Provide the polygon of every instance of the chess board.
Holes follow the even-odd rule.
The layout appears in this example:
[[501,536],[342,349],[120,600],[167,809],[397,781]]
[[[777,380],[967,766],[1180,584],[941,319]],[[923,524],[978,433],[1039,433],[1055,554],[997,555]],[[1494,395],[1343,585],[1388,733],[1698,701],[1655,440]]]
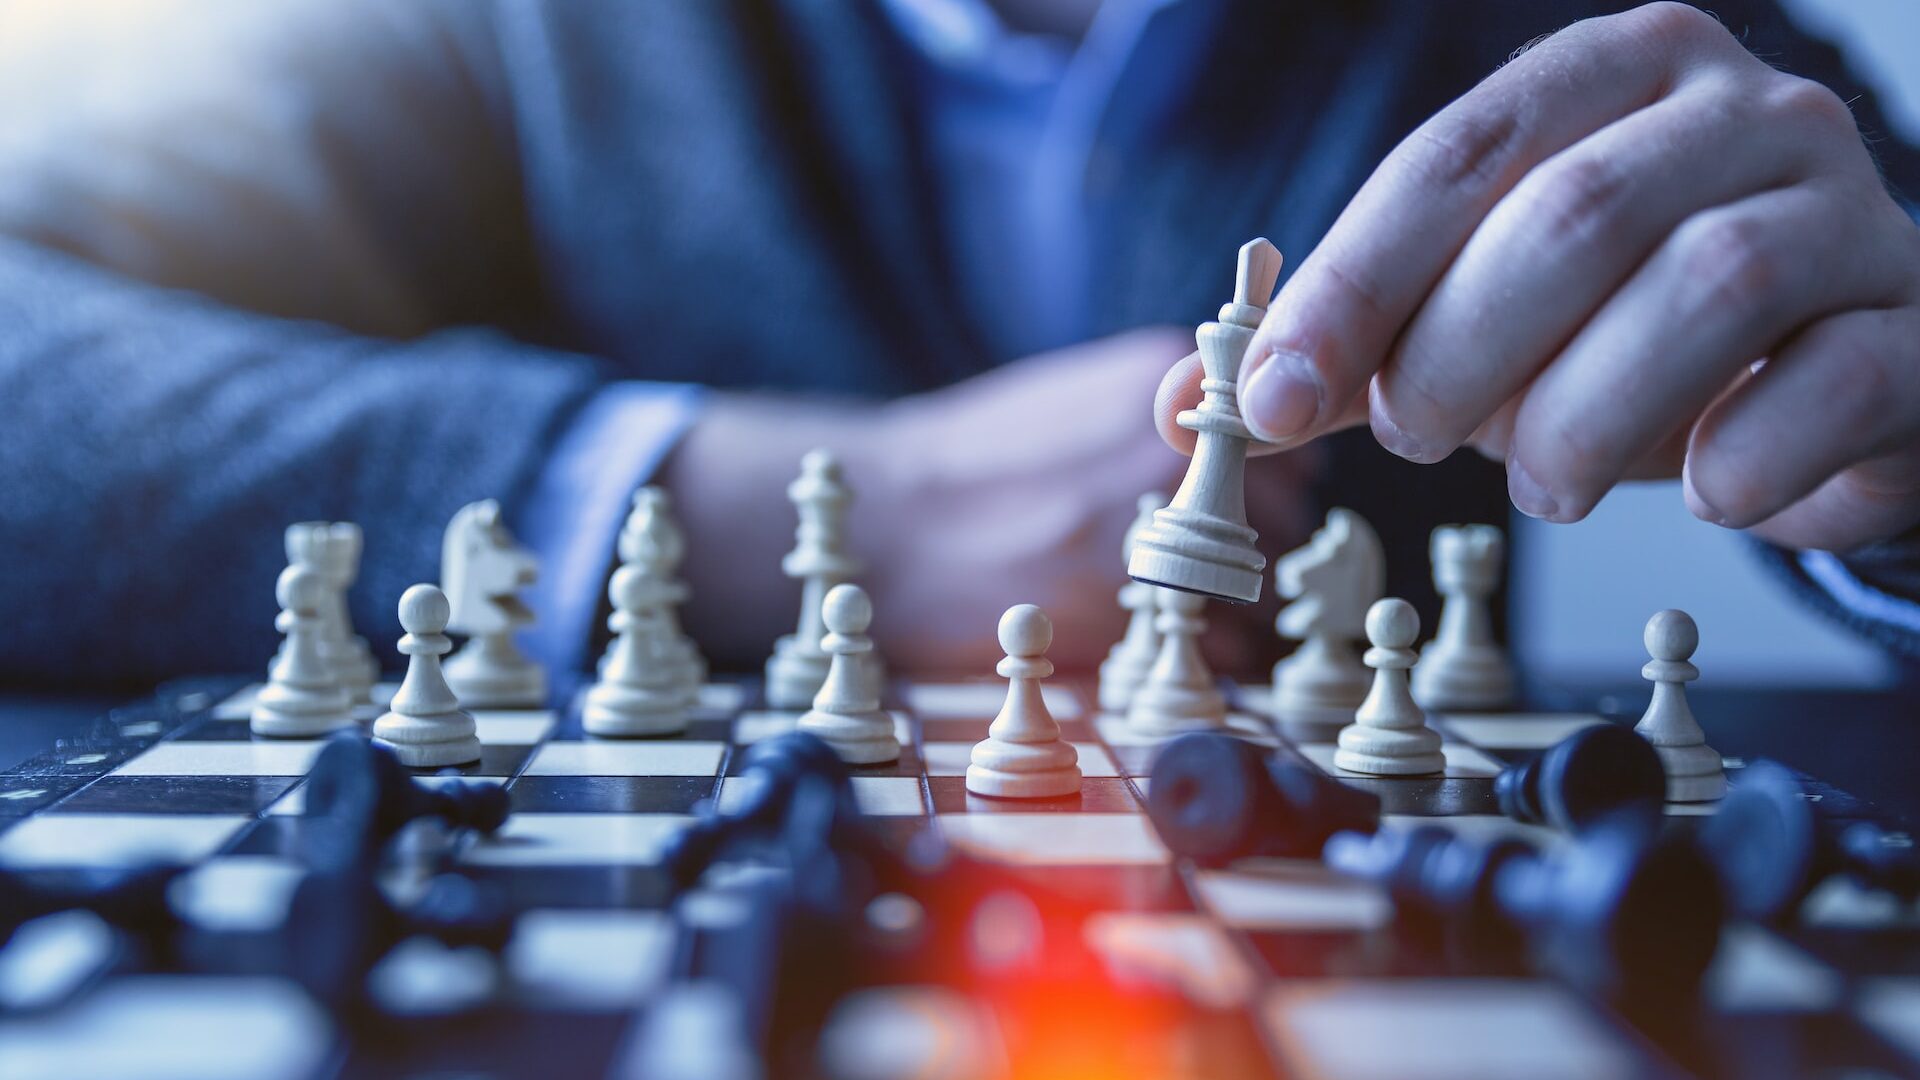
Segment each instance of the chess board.
[[[453,868],[502,887],[518,915],[514,939],[497,969],[456,952],[406,943],[374,971],[375,993],[408,1018],[404,1038],[356,1042],[275,970],[267,941],[283,921],[294,882],[304,774],[321,744],[250,737],[245,719],[255,686],[213,679],[185,681],[101,719],[91,732],[0,775],[0,867],[47,875],[161,858],[192,865],[172,895],[194,934],[191,975],[118,966],[111,936],[85,915],[57,916],[26,926],[0,955],[0,1076],[294,1077],[432,1072],[483,1075],[638,1075],[634,1035],[669,971],[668,884],[657,863],[663,844],[705,798],[728,804],[746,745],[792,728],[796,714],[761,709],[752,682],[710,684],[685,735],[647,740],[589,740],[566,711],[478,712],[484,758],[463,773],[508,785],[514,814],[495,837],[402,835]],[[899,762],[856,770],[855,797],[877,831],[894,842],[932,828],[963,851],[1006,865],[1044,889],[1096,906],[1084,943],[1115,985],[1184,1002],[1190,1045],[1140,1072],[1150,1076],[1175,1059],[1192,1075],[1332,1078],[1913,1075],[1920,1057],[1920,918],[1837,881],[1821,887],[1795,929],[1731,926],[1707,980],[1701,1013],[1658,1040],[1572,991],[1524,972],[1431,955],[1401,935],[1384,894],[1304,861],[1268,860],[1202,870],[1172,858],[1143,806],[1158,743],[1093,710],[1091,688],[1062,679],[1045,692],[1086,776],[1079,796],[1033,803],[982,799],[964,790],[965,765],[1005,692],[999,681],[896,684],[890,696],[904,749]],[[1033,1075],[1004,1053],[1009,1017],[948,987],[876,986],[842,1002],[820,1042],[827,1074],[844,1077]],[[1564,840],[1499,816],[1492,785],[1499,769],[1605,718],[1602,714],[1439,716],[1448,766],[1442,778],[1346,780],[1381,795],[1387,829],[1434,819],[1457,830],[1513,832],[1549,846]],[[1331,770],[1331,746],[1286,744],[1261,715],[1264,688],[1230,687],[1235,734]],[[1841,792],[1811,782],[1808,790],[1839,818],[1873,813]],[[1711,808],[1673,806],[1670,828],[1693,828]]]

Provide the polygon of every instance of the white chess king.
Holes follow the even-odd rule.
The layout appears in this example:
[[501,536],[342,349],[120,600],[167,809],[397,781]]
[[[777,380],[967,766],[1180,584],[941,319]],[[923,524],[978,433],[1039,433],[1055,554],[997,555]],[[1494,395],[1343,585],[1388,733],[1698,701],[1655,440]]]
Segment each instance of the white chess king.
[[1273,294],[1282,263],[1280,252],[1263,237],[1240,248],[1233,301],[1223,306],[1216,321],[1202,324],[1195,333],[1203,368],[1202,400],[1197,408],[1180,412],[1176,423],[1196,433],[1196,447],[1182,483],[1172,499],[1137,536],[1127,573],[1136,580],[1240,602],[1257,601],[1266,559],[1256,550],[1257,532],[1247,524],[1244,485],[1245,463],[1251,436],[1237,405],[1237,385],[1244,356]]

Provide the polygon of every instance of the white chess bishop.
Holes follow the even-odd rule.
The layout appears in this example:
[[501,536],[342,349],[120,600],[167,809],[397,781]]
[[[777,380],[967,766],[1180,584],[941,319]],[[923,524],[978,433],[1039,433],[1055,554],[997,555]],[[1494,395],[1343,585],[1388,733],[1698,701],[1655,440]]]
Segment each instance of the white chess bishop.
[[548,682],[545,671],[523,654],[514,641],[514,633],[534,622],[534,615],[518,594],[536,582],[539,570],[532,553],[519,544],[504,525],[498,501],[489,499],[464,506],[452,519],[443,539],[441,579],[452,609],[448,629],[473,640],[445,660],[444,672],[457,697],[468,707],[501,709],[538,708],[546,703]]
[[453,648],[445,632],[450,616],[450,603],[442,590],[432,584],[415,584],[402,595],[398,608],[399,620],[405,633],[398,642],[398,650],[409,659],[406,674],[387,711],[373,723],[374,741],[392,750],[401,764],[411,767],[436,767],[464,764],[480,760],[482,749],[473,716],[466,712],[444,676],[440,660]]
[[1195,333],[1203,369],[1202,400],[1197,408],[1180,412],[1175,422],[1196,433],[1196,447],[1180,487],[1167,506],[1156,513],[1151,525],[1139,533],[1129,563],[1129,575],[1138,580],[1241,602],[1258,600],[1265,560],[1256,549],[1257,532],[1247,524],[1244,486],[1245,464],[1251,435],[1237,405],[1237,385],[1246,350],[1265,314],[1281,270],[1281,255],[1268,240],[1260,237],[1240,248],[1233,300],[1221,308],[1218,320],[1202,324]]
[[989,737],[974,746],[966,776],[966,789],[975,794],[1006,798],[1044,798],[1070,795],[1079,791],[1082,777],[1075,748],[1062,740],[1060,729],[1045,703],[1041,683],[1054,672],[1054,666],[1045,656],[1053,637],[1053,627],[1042,609],[1033,605],[1018,605],[1005,612],[998,626],[999,641],[1006,654],[995,670],[1010,681],[1004,706],[989,727]]
[[1274,666],[1272,710],[1282,732],[1299,743],[1332,741],[1353,720],[1374,679],[1351,644],[1364,636],[1366,612],[1384,595],[1384,549],[1370,524],[1351,510],[1335,507],[1307,544],[1283,557],[1276,565],[1276,588],[1290,602],[1275,618],[1279,635],[1302,642],[1299,648]]
[[654,505],[643,504],[629,518],[631,537],[621,542],[626,559],[614,574],[608,589],[613,611],[608,624],[616,635],[600,665],[598,679],[583,698],[582,723],[587,733],[599,736],[647,736],[673,734],[685,730],[694,696],[688,686],[685,654],[671,621],[663,614],[683,597],[685,589],[669,576],[673,537]]
[[870,597],[859,586],[848,583],[835,586],[824,597],[821,610],[826,632],[821,645],[831,658],[829,669],[810,710],[801,716],[796,726],[825,740],[847,764],[876,764],[897,760],[901,750],[891,715],[880,707],[879,691],[862,660],[873,648],[868,634],[873,614]]
[[628,518],[624,524],[617,545],[619,557],[623,562],[630,561],[643,532],[649,533],[659,553],[661,573],[677,588],[679,599],[661,610],[665,633],[680,658],[682,676],[690,701],[695,700],[708,675],[708,665],[696,644],[681,628],[677,607],[686,602],[687,590],[679,571],[685,555],[686,541],[673,512],[668,493],[661,487],[649,485],[639,488],[634,494]]
[[297,563],[284,569],[276,582],[276,597],[282,611],[275,623],[286,637],[271,669],[269,680],[257,697],[250,716],[250,729],[259,735],[282,737],[310,737],[352,724],[350,694],[339,682],[321,652],[324,624],[321,612],[331,591],[331,584],[315,566]]
[[1438,526],[1431,535],[1430,555],[1435,586],[1445,599],[1436,636],[1424,649],[1413,676],[1413,696],[1428,710],[1500,709],[1512,705],[1515,689],[1514,671],[1507,654],[1494,638],[1490,598],[1500,584],[1504,560],[1504,538],[1500,530],[1488,524]]
[[1699,642],[1697,623],[1684,611],[1670,609],[1656,613],[1645,626],[1644,643],[1652,659],[1643,667],[1643,677],[1654,683],[1653,698],[1634,730],[1655,748],[1666,773],[1666,799],[1672,802],[1706,802],[1721,799],[1727,790],[1721,756],[1706,744],[1705,735],[1687,703],[1685,684],[1698,678],[1698,668],[1689,661]]
[[1202,613],[1207,598],[1197,594],[1170,589],[1156,589],[1158,612],[1155,626],[1161,638],[1160,650],[1142,685],[1133,693],[1127,714],[1128,726],[1143,734],[1162,736],[1223,727],[1226,723],[1226,703],[1200,651],[1198,640],[1207,625]]
[[[1101,709],[1107,713],[1124,714],[1136,689],[1144,680],[1159,652],[1160,640],[1154,625],[1158,612],[1157,594],[1159,587],[1144,582],[1130,581],[1121,587],[1118,597],[1120,607],[1130,614],[1124,636],[1114,646],[1099,668],[1098,698]],[[1136,516],[1123,539],[1123,558],[1130,561],[1138,535],[1151,524],[1155,512],[1166,503],[1159,493],[1147,493],[1139,496]]]
[[1334,762],[1336,768],[1361,774],[1391,776],[1438,774],[1446,767],[1440,735],[1428,726],[1426,716],[1410,692],[1408,671],[1414,667],[1417,655],[1412,647],[1420,627],[1416,610],[1402,598],[1386,598],[1375,603],[1368,612],[1365,628],[1371,647],[1364,655],[1364,662],[1376,672],[1369,694],[1356,711],[1354,722],[1340,732]]
[[[847,515],[853,498],[836,455],[825,449],[814,449],[802,458],[800,476],[787,487],[787,494],[799,515],[795,548],[782,559],[782,572],[803,583],[796,633],[780,637],[766,666],[765,692],[768,704],[775,709],[808,709],[825,680],[832,658],[820,645],[826,633],[821,609],[828,591],[858,574],[861,565],[848,552]],[[878,678],[876,653],[873,676]]]

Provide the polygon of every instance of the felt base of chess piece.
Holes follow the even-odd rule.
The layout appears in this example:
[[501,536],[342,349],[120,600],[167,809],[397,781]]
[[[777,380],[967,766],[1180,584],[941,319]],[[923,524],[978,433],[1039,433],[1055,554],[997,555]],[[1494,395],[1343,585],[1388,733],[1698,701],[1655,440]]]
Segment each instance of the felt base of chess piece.
[[683,732],[689,723],[687,693],[677,679],[666,679],[659,685],[635,685],[606,681],[597,682],[585,695],[581,712],[583,729],[590,735],[623,737],[671,735]]
[[1505,770],[1495,780],[1495,794],[1502,812],[1519,821],[1573,831],[1605,815],[1631,807],[1658,815],[1667,782],[1655,750],[1630,729],[1609,724],[1584,728],[1529,761]]
[[1497,710],[1511,707],[1515,698],[1515,680],[1512,666],[1504,650],[1497,646],[1473,646],[1441,647],[1437,642],[1424,651],[1412,674],[1412,693],[1424,708],[1443,711]]
[[1216,865],[1251,856],[1316,858],[1327,838],[1340,831],[1371,833],[1379,823],[1380,803],[1377,796],[1343,784],[1292,758],[1272,757],[1246,741],[1223,734],[1197,733],[1180,736],[1165,746],[1154,762],[1146,803],[1156,831],[1171,851],[1204,864]]
[[808,709],[826,676],[831,658],[823,652],[808,652],[801,649],[796,636],[786,635],[777,640],[774,655],[769,659],[766,669],[765,697],[769,706],[776,709]]
[[449,828],[471,828],[489,834],[497,830],[509,815],[509,799],[503,785],[447,778],[429,784],[408,773],[391,751],[352,732],[330,738],[316,759],[305,786],[305,817],[327,819],[365,829],[368,841],[376,844],[394,835],[409,822],[428,815],[441,819]]
[[447,680],[464,707],[488,709],[530,709],[543,707],[547,702],[548,682],[545,670],[515,649],[510,641],[490,635],[474,639],[446,659],[442,667]]

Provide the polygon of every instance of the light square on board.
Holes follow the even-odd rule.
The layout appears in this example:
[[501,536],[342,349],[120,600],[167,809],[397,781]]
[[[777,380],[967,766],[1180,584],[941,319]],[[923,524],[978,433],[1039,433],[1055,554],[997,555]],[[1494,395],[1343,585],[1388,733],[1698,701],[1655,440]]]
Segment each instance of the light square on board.
[[[1156,735],[1136,731],[1124,716],[1104,713],[1095,717],[1095,724],[1102,739],[1110,746],[1117,748],[1130,748],[1137,747],[1156,748],[1179,735]],[[1238,737],[1259,746],[1272,747],[1277,745],[1277,740],[1267,722],[1249,713],[1232,712],[1228,714],[1225,728],[1215,730]]]
[[1251,966],[1218,924],[1203,915],[1180,912],[1142,912],[1100,911],[1087,918],[1084,934],[1088,947],[1101,958],[1109,975],[1120,985],[1170,989],[1190,1001],[1215,1009],[1235,1008],[1247,1002],[1258,982]]
[[1243,861],[1231,869],[1197,871],[1194,880],[1196,899],[1226,925],[1247,929],[1298,930],[1369,930],[1386,925],[1394,914],[1390,898],[1375,885],[1336,874],[1318,863],[1306,860],[1260,859]]
[[1920,977],[1881,977],[1860,980],[1855,989],[1855,1012],[1864,1025],[1898,1048],[1911,1058],[1920,1059]]
[[552,814],[514,814],[494,836],[477,838],[460,856],[461,863],[482,866],[630,865],[657,863],[669,838],[692,822],[691,816],[668,814]]
[[[861,813],[872,816],[919,816],[928,813],[926,801],[919,777],[891,776],[853,776],[850,782],[855,801]],[[717,809],[726,812],[736,810],[753,786],[743,777],[735,776],[723,780],[717,800]]]
[[1711,967],[1703,980],[1705,998],[1722,1011],[1733,1013],[1825,1012],[1840,1002],[1844,986],[1841,973],[1821,962],[1767,930],[1753,924],[1736,924],[1725,927]]
[[1493,749],[1536,750],[1553,746],[1578,731],[1608,722],[1596,714],[1529,713],[1485,714],[1456,714],[1435,714],[1436,725],[1476,746]]
[[[1449,741],[1442,744],[1445,766],[1443,776],[1450,779],[1492,779],[1504,770],[1500,762],[1474,747],[1462,743]],[[1339,778],[1366,778],[1384,780],[1418,779],[1414,777],[1383,776],[1379,777],[1350,772],[1337,768],[1334,762],[1338,747],[1331,743],[1302,744],[1297,748],[1302,755],[1329,775]]]
[[[267,808],[267,813],[271,816],[303,815],[305,811],[307,785],[303,783],[284,794]],[[488,783],[497,785],[504,784],[508,778],[501,776],[461,775],[454,776],[416,775],[412,779],[417,783],[427,787],[443,787],[455,784]]]
[[[741,713],[735,720],[731,738],[736,745],[746,746],[797,730],[800,712],[758,710]],[[906,713],[895,711],[891,714],[896,738],[904,747],[913,743],[913,722]]]
[[316,739],[238,742],[161,742],[115,770],[118,776],[299,776],[308,773],[323,743]]
[[594,742],[550,742],[539,748],[524,772],[529,776],[711,776],[718,774],[725,745],[717,742],[663,741]]
[[937,820],[944,835],[956,845],[988,859],[1028,865],[1154,865],[1168,863],[1172,858],[1143,814],[962,813],[938,815]]
[[1641,1065],[1624,1040],[1565,991],[1545,981],[1518,979],[1396,979],[1281,983],[1268,997],[1262,1017],[1290,1073],[1358,1080],[1520,1080],[1549,1076],[1557,1080],[1610,1080],[1642,1073]]
[[494,745],[504,744],[523,745],[537,744],[550,732],[556,721],[556,714],[547,710],[474,710],[477,736],[483,744]]
[[212,855],[253,819],[243,815],[159,815],[78,813],[62,815],[37,815],[0,834],[0,866],[23,868],[92,866],[115,867],[155,862],[193,863]]
[[275,855],[224,855],[205,860],[181,877],[168,892],[173,907],[184,918],[202,928],[225,932],[269,932],[279,927],[285,921],[293,895],[308,871],[297,859]]
[[[964,776],[970,764],[973,743],[931,742],[921,746],[927,776]],[[1083,777],[1111,778],[1120,776],[1118,765],[1104,747],[1096,743],[1071,743],[1078,755],[1078,762]]]
[[677,942],[675,923],[665,911],[538,909],[520,915],[504,958],[521,998],[544,1008],[567,1007],[619,1010],[642,1000],[667,978]]
[[[997,714],[1006,700],[1008,683],[1004,680],[985,679],[977,681],[938,683],[913,683],[907,686],[905,695],[908,706],[915,714],[928,719],[959,718],[990,718]],[[1055,719],[1073,719],[1082,713],[1078,695],[1066,686],[1048,683],[1041,686],[1043,701]]]

